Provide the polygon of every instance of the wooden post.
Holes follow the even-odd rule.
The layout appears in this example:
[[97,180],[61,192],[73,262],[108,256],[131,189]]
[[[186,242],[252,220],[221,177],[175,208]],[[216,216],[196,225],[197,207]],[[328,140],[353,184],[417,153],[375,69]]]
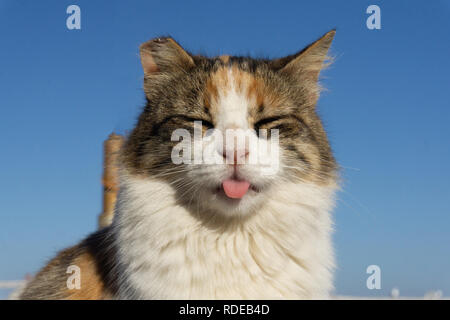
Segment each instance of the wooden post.
[[117,159],[124,140],[123,136],[112,133],[104,143],[104,167],[102,183],[103,187],[103,211],[99,217],[99,228],[105,227],[111,224],[114,214],[114,209],[117,197],[118,187],[118,170]]

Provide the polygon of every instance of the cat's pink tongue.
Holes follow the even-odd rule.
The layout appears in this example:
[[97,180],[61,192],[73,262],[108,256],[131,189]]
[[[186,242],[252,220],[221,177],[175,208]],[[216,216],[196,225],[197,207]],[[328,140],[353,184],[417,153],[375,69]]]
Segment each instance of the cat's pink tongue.
[[248,181],[240,181],[232,179],[227,179],[222,182],[222,186],[226,195],[230,198],[236,199],[240,199],[245,195],[249,188],[250,184]]

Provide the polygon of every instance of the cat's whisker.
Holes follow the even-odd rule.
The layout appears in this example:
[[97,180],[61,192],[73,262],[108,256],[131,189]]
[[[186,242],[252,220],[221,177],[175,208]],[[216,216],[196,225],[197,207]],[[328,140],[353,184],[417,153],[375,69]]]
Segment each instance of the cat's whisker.
[[[364,212],[372,218],[376,218],[374,214],[370,208],[366,206],[353,195],[348,191],[343,188],[341,188],[340,192],[349,196],[353,202],[354,201],[361,209],[362,207],[363,211]],[[338,200],[344,201],[343,199],[338,197]],[[356,212],[356,209],[355,210]]]

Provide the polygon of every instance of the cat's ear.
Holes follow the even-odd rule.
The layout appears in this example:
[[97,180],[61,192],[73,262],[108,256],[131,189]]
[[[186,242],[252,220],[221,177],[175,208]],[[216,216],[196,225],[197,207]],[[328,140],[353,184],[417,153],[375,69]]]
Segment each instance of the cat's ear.
[[299,75],[306,75],[311,77],[317,79],[320,72],[324,66],[325,61],[329,59],[327,53],[331,44],[335,34],[335,30],[331,30],[314,42],[299,52],[293,55],[271,61],[271,66],[275,69],[280,70],[283,72],[288,73],[294,76]]
[[140,53],[141,61],[145,76],[150,76],[150,77],[155,75],[182,71],[186,71],[194,66],[194,61],[190,54],[183,49],[176,41],[169,37],[162,38],[157,38],[144,43],[140,47]]
[[272,60],[271,65],[272,68],[289,76],[294,81],[303,87],[310,95],[309,99],[311,103],[315,103],[319,95],[320,88],[317,82],[321,70],[331,62],[331,58],[327,54],[335,34],[335,30],[331,30],[316,41],[311,44],[298,53],[283,58]]

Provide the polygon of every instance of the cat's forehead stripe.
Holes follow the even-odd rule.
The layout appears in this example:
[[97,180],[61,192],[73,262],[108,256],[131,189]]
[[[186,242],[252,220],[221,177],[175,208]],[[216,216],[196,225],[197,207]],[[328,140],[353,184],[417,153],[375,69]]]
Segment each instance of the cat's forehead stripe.
[[248,120],[249,108],[255,108],[257,87],[258,87],[257,81],[254,75],[248,72],[241,70],[238,66],[231,64],[232,65],[223,66],[213,73],[206,85],[207,99],[209,103],[209,107],[215,115],[216,124],[223,129],[231,127],[248,128]]
[[241,69],[235,65],[230,66],[223,66],[213,73],[206,85],[206,91],[209,97],[210,101],[218,101],[220,97],[223,97],[231,91],[229,90],[235,90],[237,93],[245,95],[249,99],[255,99],[261,103],[263,90],[262,89],[262,82],[252,74]]

